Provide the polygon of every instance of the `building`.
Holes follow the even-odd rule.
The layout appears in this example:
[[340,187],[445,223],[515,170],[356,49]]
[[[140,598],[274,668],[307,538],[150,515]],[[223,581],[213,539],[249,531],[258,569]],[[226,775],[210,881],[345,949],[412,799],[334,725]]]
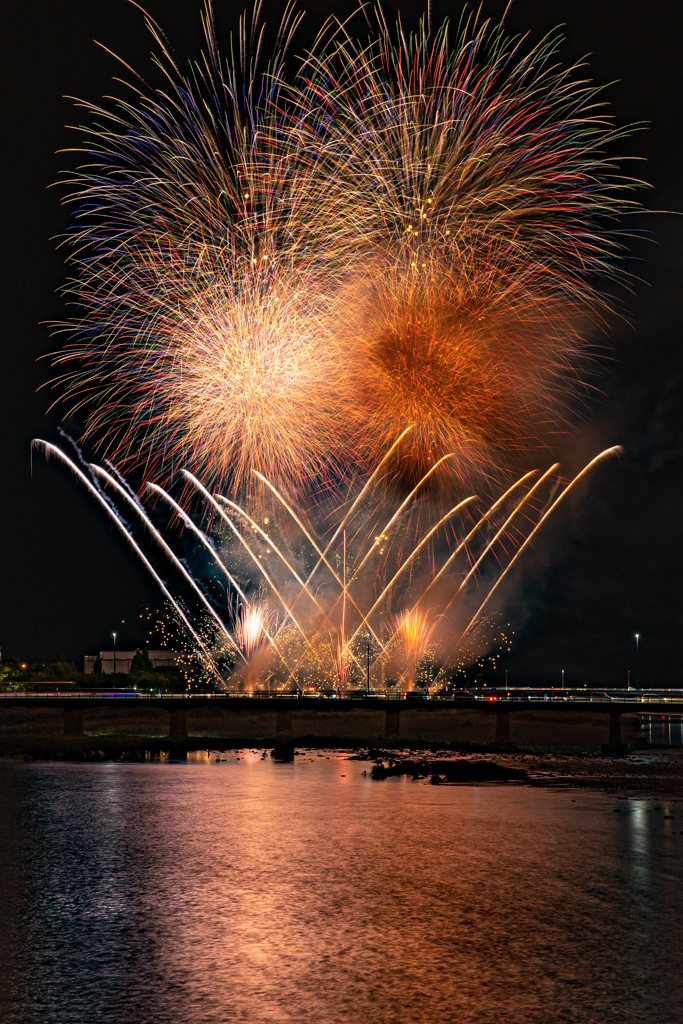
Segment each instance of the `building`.
[[[112,674],[116,670],[117,674],[129,674],[137,650],[111,650],[107,651],[100,651],[98,656],[85,655],[84,660],[84,674],[94,674],[96,662],[100,659],[102,667],[101,671],[106,674]],[[154,669],[173,668],[183,669],[188,667],[187,659],[185,655],[179,652],[163,650],[148,650],[150,660]]]

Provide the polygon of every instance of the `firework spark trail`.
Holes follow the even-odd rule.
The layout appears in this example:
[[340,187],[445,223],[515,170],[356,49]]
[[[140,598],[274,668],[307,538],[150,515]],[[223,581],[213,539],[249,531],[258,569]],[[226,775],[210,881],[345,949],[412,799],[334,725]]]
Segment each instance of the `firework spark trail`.
[[343,531],[343,584],[341,629],[336,641],[336,650],[330,645],[333,658],[333,663],[339,686],[345,688],[349,686],[351,675],[351,664],[350,649],[346,639],[346,631],[345,626],[347,593],[346,582],[347,574],[346,551],[346,531]]
[[[249,607],[249,601],[242,589],[202,530],[201,531],[178,503],[159,485],[150,482],[145,485],[151,491],[157,494],[170,505],[181,520],[200,541],[205,548],[209,551],[214,561],[218,565],[245,605]],[[289,671],[286,660],[283,655],[273,637],[267,632],[267,638]],[[235,644],[233,638],[229,637],[231,644]]]
[[[383,536],[392,527],[402,512],[405,508],[415,496],[420,489],[437,469],[451,457],[450,452],[440,458],[422,477],[417,484],[410,492],[391,517],[380,532]],[[375,544],[373,544],[364,557],[359,565],[355,570],[351,582],[356,579],[372,554]]]
[[[441,614],[445,616],[453,602],[486,556],[492,549],[493,545],[503,534],[511,522],[532,495],[559,465],[555,464],[544,472],[537,482],[530,488],[525,496],[515,505],[511,514],[499,529],[491,540],[487,542],[478,558],[474,562]],[[453,551],[439,571],[433,575],[429,584],[423,593],[414,603],[410,611],[415,613],[424,601],[427,593],[442,575],[455,558],[466,546],[473,536],[483,525],[509,494],[527,479],[537,471],[530,471],[517,481],[482,515],[473,528]],[[424,539],[411,554],[411,559],[424,541]],[[405,566],[401,566],[398,575]]]
[[146,511],[137,498],[108,473],[103,469],[94,464],[89,464],[91,471],[102,478],[120,494],[139,516],[150,534],[171,562],[189,584],[230,644],[236,647],[232,637],[199,585],[170,547],[148,517]]
[[576,475],[552,503],[519,548],[488,593],[484,601],[475,613],[462,635],[463,638],[467,634],[479,617],[483,609],[512,566],[531,541],[546,519],[581,478],[599,462],[610,455],[615,455],[621,452],[621,446],[612,446],[595,457]]
[[[126,479],[120,472],[114,463],[105,458],[104,463],[119,483],[126,491],[129,497],[138,507],[140,511],[146,514],[144,507],[137,493],[135,492]],[[95,464],[89,463],[89,467],[92,471],[96,469]]]
[[[492,597],[496,590],[516,561],[530,543],[544,522],[553,511],[581,478],[603,459],[621,452],[621,446],[612,446],[595,457],[570,481],[557,498],[553,501],[534,527],[490,589],[485,598],[470,620],[458,641],[460,643],[471,630],[480,617],[482,612]],[[443,672],[448,659],[452,653],[452,648],[445,661],[436,678]]]
[[66,465],[86,487],[104,509],[144,564],[161,590],[172,606],[175,612],[187,629],[204,656],[205,662],[222,687],[223,682],[215,667],[208,651],[179,604],[174,598],[163,581],[136,542],[115,510],[93,484],[82,470],[57,447],[51,443],[40,439],[34,439],[31,444],[32,448],[42,448],[47,458],[53,455]]
[[[331,563],[327,559],[325,554],[320,548],[301,520],[279,492],[260,472],[254,471],[255,475],[268,487],[299,527],[304,535],[321,558],[304,584],[296,575],[297,580],[318,606],[317,602],[310,592],[309,587],[310,582],[321,563],[324,563],[348,599],[361,617],[362,621],[372,633],[375,640],[382,646],[381,642],[368,622],[365,615],[349,593],[345,579],[341,580]],[[298,596],[293,605],[295,607]]]
[[555,463],[545,471],[515,506],[509,516],[487,544],[462,581],[446,607],[445,611],[449,608],[456,596],[460,593],[467,582],[474,574],[479,566],[486,556],[492,549],[494,545],[505,533],[510,524],[535,492],[545,481],[549,476],[559,468],[559,463]]
[[[391,580],[386,586],[377,599],[372,607],[365,615],[368,619],[382,602],[387,594],[392,590],[400,575],[411,565],[413,560],[419,553],[422,548],[440,528],[442,524],[469,502],[476,499],[476,495],[472,495],[461,501],[442,517],[420,541],[401,565]],[[360,625],[349,641],[352,642],[362,627],[362,625]]]
[[[327,612],[322,606],[308,585],[308,581],[303,581],[274,541],[247,513],[231,500],[219,495],[216,499],[232,508],[242,517],[267,541],[300,586],[300,590],[292,605],[292,610],[288,611],[287,607],[281,599],[279,594],[277,595],[286,610],[293,619],[293,610],[301,594],[305,593],[329,625],[332,625]],[[319,550],[312,538],[292,509],[287,504],[279,493],[267,480],[257,473],[264,483],[268,485],[287,511],[292,515],[304,534],[319,553]],[[297,670],[298,665],[290,670],[290,675]],[[362,611],[354,604],[362,617]],[[258,564],[261,569],[260,560]],[[192,479],[189,473],[188,478]]]
[[[332,625],[328,613],[320,604],[315,595],[310,589],[309,585],[315,569],[304,582],[272,539],[247,513],[231,500],[219,495],[217,499],[235,510],[268,542],[300,586],[300,590],[293,603],[290,611],[276,592],[287,613],[294,621],[293,610],[302,593],[306,593],[328,624]],[[345,598],[349,597],[362,620],[372,632],[373,637],[383,646],[372,629],[360,607],[349,596],[345,585],[325,558],[310,532],[306,529],[301,520],[275,487],[264,477],[258,471],[254,471],[255,475],[270,489],[282,506],[291,516],[330,570],[344,592]],[[290,670],[290,677],[294,674],[302,659]],[[185,473],[193,483],[197,483],[190,473]],[[352,653],[351,658],[360,667],[358,660]],[[258,561],[259,568],[263,568]]]
[[[354,569],[351,580],[347,581],[344,574],[344,582],[341,586],[341,593],[337,598],[331,609],[330,614],[333,614],[340,600],[342,600],[344,609],[347,599],[353,603],[355,609],[359,608],[351,596],[350,589],[351,584],[358,579],[360,573],[375,550],[377,544],[373,542],[360,564]],[[381,532],[382,536],[395,522],[398,517],[424,484],[442,463],[448,459],[450,455],[445,455],[425,474],[404,500],[386,524]],[[384,650],[384,645],[372,627],[367,621],[367,616],[359,611],[363,623],[367,627],[382,650]],[[346,546],[344,542],[344,564],[346,564]],[[344,539],[346,534],[344,530]]]
[[336,540],[347,525],[350,518],[356,510],[365,496],[373,486],[385,465],[401,442],[412,429],[412,425],[408,425],[389,448],[360,490],[357,496],[344,516],[324,549],[320,554],[320,558],[309,575],[308,581],[309,583],[323,562],[330,569],[326,558]]
[[498,509],[506,498],[519,486],[526,480],[537,472],[535,469],[526,473],[508,488],[492,505],[485,514],[482,515],[473,528],[465,537],[461,543],[456,547],[439,571],[432,579],[419,599],[421,602],[425,598],[427,593],[436,583],[456,557],[466,546],[471,539],[488,520],[493,513]]
[[337,638],[336,643],[336,647],[330,646],[334,674],[339,688],[346,689],[350,686],[352,666],[352,656],[342,631]]
[[197,479],[188,470],[183,470],[183,474],[205,498],[218,513],[221,518],[229,527],[239,542],[245,549],[284,609],[287,618],[290,618],[307,646],[312,652],[312,646],[310,640],[302,626],[296,618],[256,554],[217,502]]
[[[485,545],[477,559],[471,564],[470,568],[441,614],[441,618],[446,615],[454,600],[463,590],[466,584],[472,577],[483,560],[507,529],[512,521],[535,492],[558,467],[557,462],[544,472],[541,476],[514,507],[511,513],[494,535]],[[511,492],[533,473],[528,473],[514,484],[485,514],[481,516],[475,526],[451,554],[444,565],[433,577],[429,585],[422,595],[417,599],[409,611],[416,614],[428,591],[442,574],[446,568],[463,549],[474,534],[490,517],[492,513]],[[414,556],[430,534],[428,534],[417,546],[411,554],[410,559]],[[395,622],[395,630],[398,630],[401,621],[399,617]],[[399,570],[398,575],[405,567],[405,563]],[[377,607],[378,601],[372,610]],[[389,643],[393,642],[391,637]]]

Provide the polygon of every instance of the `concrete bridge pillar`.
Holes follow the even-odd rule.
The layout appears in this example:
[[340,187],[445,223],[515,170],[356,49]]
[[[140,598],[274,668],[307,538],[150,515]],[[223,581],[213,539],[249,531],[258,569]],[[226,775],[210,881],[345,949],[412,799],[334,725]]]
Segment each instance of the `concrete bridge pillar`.
[[384,733],[385,737],[400,736],[400,706],[397,704],[388,707],[385,711],[385,729]]
[[602,752],[607,754],[618,755],[628,753],[629,745],[622,742],[622,734],[621,711],[615,710],[609,711],[609,742],[602,745]]
[[81,708],[65,708],[64,713],[64,728],[63,735],[66,737],[79,737],[83,736],[83,717]]
[[278,709],[276,715],[276,737],[283,736],[291,737],[293,735],[292,724],[292,713],[291,709],[284,709]]
[[188,738],[187,723],[187,710],[184,708],[172,708],[169,713],[169,739],[174,740],[183,740]]
[[496,723],[495,744],[503,746],[510,744],[510,712],[507,710],[496,710]]
[[617,711],[610,711],[609,716],[609,742],[610,746],[620,745],[622,741],[621,716],[621,712]]

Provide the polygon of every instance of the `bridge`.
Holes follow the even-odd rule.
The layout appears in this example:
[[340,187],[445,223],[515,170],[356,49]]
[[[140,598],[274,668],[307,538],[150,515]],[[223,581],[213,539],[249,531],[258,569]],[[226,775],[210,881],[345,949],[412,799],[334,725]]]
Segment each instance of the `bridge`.
[[502,690],[485,688],[453,696],[369,691],[357,691],[325,694],[244,692],[178,694],[172,693],[142,694],[133,691],[99,692],[0,693],[0,708],[61,708],[64,712],[64,737],[83,736],[83,711],[99,708],[161,708],[169,712],[169,740],[176,741],[187,739],[187,712],[191,709],[208,706],[276,715],[276,736],[283,739],[293,735],[293,712],[303,710],[319,712],[347,710],[380,711],[384,713],[384,738],[400,739],[402,716],[411,711],[479,710],[495,718],[495,743],[501,746],[510,745],[510,720],[515,711],[541,706],[559,714],[580,710],[606,715],[608,719],[607,741],[603,746],[603,752],[617,754],[627,752],[622,740],[621,715],[626,714],[683,715],[683,690],[580,690],[524,688]]

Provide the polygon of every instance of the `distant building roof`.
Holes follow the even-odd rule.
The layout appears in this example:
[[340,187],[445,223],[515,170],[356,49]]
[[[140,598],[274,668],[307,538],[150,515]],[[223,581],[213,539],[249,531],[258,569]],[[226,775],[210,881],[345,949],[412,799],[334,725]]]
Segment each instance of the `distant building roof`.
[[[101,660],[101,671],[107,674],[116,673],[129,674],[137,650],[113,650],[100,651],[98,656],[88,654],[84,658],[84,673],[89,674],[94,673],[96,661]],[[148,650],[149,658],[153,668],[180,668],[187,667],[188,663],[187,656],[181,652],[171,651],[163,650]]]

